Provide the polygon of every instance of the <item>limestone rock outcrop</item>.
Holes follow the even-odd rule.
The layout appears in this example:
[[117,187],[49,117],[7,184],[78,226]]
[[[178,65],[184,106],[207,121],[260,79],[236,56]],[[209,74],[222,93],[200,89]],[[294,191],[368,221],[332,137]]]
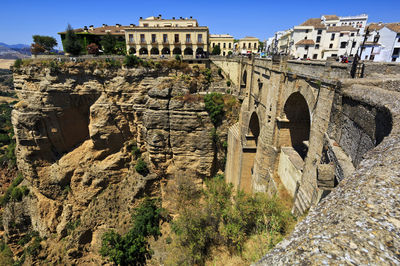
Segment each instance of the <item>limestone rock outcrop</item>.
[[[207,177],[223,167],[218,161],[222,159],[215,147],[209,131],[213,128],[201,95],[189,94],[204,90],[209,86],[197,74],[183,73],[165,68],[102,68],[82,63],[67,63],[56,69],[40,64],[32,64],[14,70],[15,88],[20,101],[15,107],[12,117],[17,144],[16,153],[19,167],[31,192],[22,203],[7,205],[9,217],[21,215],[27,219],[22,222],[48,239],[43,245],[46,249],[48,261],[52,263],[62,263],[97,264],[103,261],[98,252],[101,242],[101,235],[111,227],[122,231],[127,229],[131,220],[130,214],[138,199],[148,195],[161,195],[161,179],[173,178],[177,172],[199,178]],[[150,170],[150,174],[143,176],[135,172],[136,159],[131,147],[137,147]],[[226,138],[226,132],[220,136]],[[220,127],[226,129],[227,125]]]

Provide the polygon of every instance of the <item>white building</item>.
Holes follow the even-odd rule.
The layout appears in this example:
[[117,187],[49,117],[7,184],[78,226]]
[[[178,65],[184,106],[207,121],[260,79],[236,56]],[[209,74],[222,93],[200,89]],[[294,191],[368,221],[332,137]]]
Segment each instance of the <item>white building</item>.
[[350,56],[354,56],[358,48],[362,41],[362,35],[369,16],[363,14],[357,16],[341,17],[334,15],[324,15],[319,18],[312,18],[295,27],[281,36],[280,45],[281,50],[285,51],[292,56],[296,58],[313,59],[325,60],[329,57]]
[[366,60],[382,62],[400,62],[400,23],[373,23],[368,25],[369,35],[366,41],[362,50],[361,56],[361,60]]

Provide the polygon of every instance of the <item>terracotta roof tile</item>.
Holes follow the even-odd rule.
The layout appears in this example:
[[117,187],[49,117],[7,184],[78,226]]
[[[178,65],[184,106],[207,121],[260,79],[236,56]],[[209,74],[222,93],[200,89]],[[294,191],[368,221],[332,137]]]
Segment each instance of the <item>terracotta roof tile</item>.
[[[131,26],[110,26],[106,25],[108,26],[104,26],[91,29],[89,28],[87,29],[87,33],[89,33],[99,35],[105,35],[109,32],[112,35],[125,35],[125,31],[124,28],[128,28]],[[82,28],[77,28],[79,29],[74,29],[74,32],[78,33],[82,33],[86,31]],[[58,34],[64,34],[67,32],[61,32]]]
[[321,23],[321,19],[319,18],[311,18],[304,22],[305,23],[300,24],[300,26],[312,26],[316,29],[323,29],[326,27]]
[[327,29],[327,32],[333,32],[350,31],[357,31],[357,29],[351,26],[332,26]]
[[370,31],[379,30],[381,29],[386,25],[382,23],[377,24],[379,23],[372,23],[367,26],[367,27],[369,30]]
[[386,27],[393,31],[397,33],[400,33],[400,23],[388,23],[384,25],[386,26]]
[[324,16],[326,20],[339,20],[339,17],[336,15],[323,15],[323,18]]
[[313,45],[316,43],[312,40],[308,39],[305,39],[301,40],[294,45]]

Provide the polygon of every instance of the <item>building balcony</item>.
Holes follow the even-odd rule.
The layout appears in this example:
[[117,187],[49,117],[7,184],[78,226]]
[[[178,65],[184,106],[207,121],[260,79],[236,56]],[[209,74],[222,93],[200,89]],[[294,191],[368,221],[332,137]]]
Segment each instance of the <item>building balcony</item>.
[[163,41],[162,44],[165,45],[169,45],[169,41]]
[[152,41],[151,44],[153,45],[157,45],[159,43],[156,41]]
[[174,44],[176,45],[180,45],[182,43],[179,41],[175,41]]
[[185,44],[188,45],[192,45],[192,42],[190,41],[186,41]]
[[140,41],[140,45],[147,45],[147,42],[145,41]]
[[197,45],[204,45],[204,42],[203,41],[199,41],[198,40]]
[[135,42],[132,40],[131,40],[127,42],[129,43],[127,44],[131,45],[135,45]]

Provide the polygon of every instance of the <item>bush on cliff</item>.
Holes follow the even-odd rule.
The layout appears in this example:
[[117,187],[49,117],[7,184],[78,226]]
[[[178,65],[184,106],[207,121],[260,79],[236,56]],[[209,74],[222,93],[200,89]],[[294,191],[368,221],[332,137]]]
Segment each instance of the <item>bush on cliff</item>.
[[142,158],[139,158],[136,163],[135,168],[136,172],[137,172],[142,175],[145,176],[149,173],[149,170],[145,161],[144,162]]
[[203,265],[210,255],[212,249],[218,247],[224,247],[232,254],[243,254],[245,243],[254,235],[266,234],[270,243],[269,248],[273,247],[287,233],[294,221],[294,217],[291,215],[289,210],[284,207],[276,197],[271,198],[263,194],[247,194],[241,191],[234,193],[232,184],[227,184],[222,176],[220,175],[206,181],[206,187],[203,191],[203,198],[197,201],[197,205],[189,204],[185,208],[181,209],[177,219],[173,221],[172,229],[175,234],[175,252],[181,252],[182,255],[178,258],[174,258],[172,264],[194,264]]
[[100,255],[107,257],[117,265],[144,265],[146,261],[151,255],[151,251],[147,238],[153,236],[156,240],[161,234],[159,227],[160,221],[165,219],[165,210],[160,207],[160,203],[158,200],[146,198],[143,202],[134,212],[132,216],[133,222],[133,226],[125,235],[121,235],[113,231],[109,231],[102,236],[102,246],[100,250]]
[[139,66],[142,62],[143,60],[134,55],[127,55],[124,60],[124,65],[127,67],[135,67]]
[[0,199],[0,204],[1,206],[5,206],[11,199],[14,200],[18,201],[23,198],[21,197],[24,195],[26,195],[30,192],[29,191],[26,187],[22,189],[17,187],[23,180],[23,177],[21,173],[19,173],[8,188],[5,193]]
[[205,108],[209,115],[211,120],[215,127],[218,127],[222,122],[222,121],[224,114],[224,102],[222,94],[212,92],[214,93],[206,94],[204,97]]

